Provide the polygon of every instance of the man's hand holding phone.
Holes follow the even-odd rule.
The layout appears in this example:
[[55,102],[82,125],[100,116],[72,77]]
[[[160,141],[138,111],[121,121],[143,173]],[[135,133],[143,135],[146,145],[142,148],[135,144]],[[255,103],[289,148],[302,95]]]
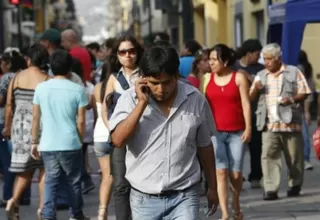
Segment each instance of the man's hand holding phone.
[[139,103],[143,103],[146,107],[149,101],[149,89],[147,85],[147,80],[144,78],[140,78],[142,79],[138,79],[136,83],[136,93],[138,100]]

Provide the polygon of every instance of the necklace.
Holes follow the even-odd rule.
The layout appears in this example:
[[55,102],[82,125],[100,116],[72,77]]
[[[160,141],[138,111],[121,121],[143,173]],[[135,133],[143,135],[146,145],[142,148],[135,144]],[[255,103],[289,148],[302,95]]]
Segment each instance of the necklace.
[[221,91],[223,92],[224,91],[224,87],[222,85],[221,87]]

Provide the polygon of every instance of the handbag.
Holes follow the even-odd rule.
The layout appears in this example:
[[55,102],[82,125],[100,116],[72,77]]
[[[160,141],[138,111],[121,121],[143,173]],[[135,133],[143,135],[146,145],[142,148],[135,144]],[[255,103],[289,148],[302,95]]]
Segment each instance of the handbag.
[[320,160],[320,127],[318,128],[317,128],[315,132],[313,134],[313,144],[315,153],[318,160]]

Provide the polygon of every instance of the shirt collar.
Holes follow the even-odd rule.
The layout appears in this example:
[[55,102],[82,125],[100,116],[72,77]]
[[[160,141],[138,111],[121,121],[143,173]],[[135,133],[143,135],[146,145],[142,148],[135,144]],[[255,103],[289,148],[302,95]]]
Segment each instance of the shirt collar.
[[268,71],[267,70],[267,74],[273,74],[277,76],[284,72],[286,70],[287,66],[287,64],[286,66],[283,62],[280,68],[277,72],[273,73],[272,73]]

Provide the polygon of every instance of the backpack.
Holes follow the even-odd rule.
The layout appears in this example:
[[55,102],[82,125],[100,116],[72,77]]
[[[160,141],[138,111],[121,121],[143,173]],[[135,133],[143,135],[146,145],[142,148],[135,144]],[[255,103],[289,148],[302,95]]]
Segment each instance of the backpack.
[[[108,111],[108,119],[110,119],[113,113],[116,106],[118,100],[121,95],[121,94],[116,92],[112,92],[112,93],[108,95],[106,99],[106,103]],[[113,74],[123,89],[126,90],[130,88],[130,86],[127,81],[122,71],[117,72],[119,73],[115,73]]]

